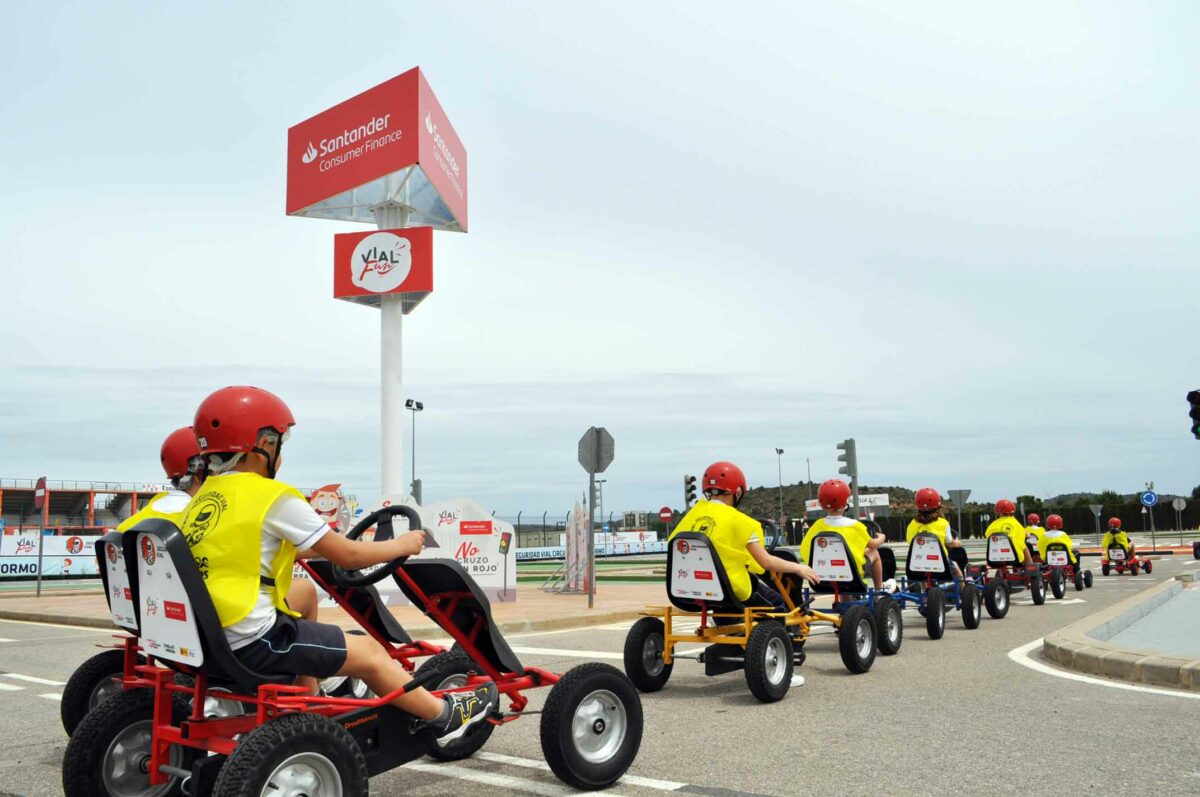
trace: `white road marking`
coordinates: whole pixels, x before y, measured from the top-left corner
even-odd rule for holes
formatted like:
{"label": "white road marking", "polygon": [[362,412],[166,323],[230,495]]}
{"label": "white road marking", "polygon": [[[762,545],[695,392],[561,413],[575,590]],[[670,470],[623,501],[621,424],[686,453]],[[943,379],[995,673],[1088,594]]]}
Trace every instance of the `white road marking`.
{"label": "white road marking", "polygon": [[[1086,603],[1086,599],[1076,598],[1071,599],[1064,599],[1060,600],[1054,599],[1047,599],[1044,605],[1053,605],[1060,606]],[[1012,600],[1012,603],[1018,605],[1035,605],[1031,598],[1021,600]]]}
{"label": "white road marking", "polygon": [[0,672],[0,677],[23,681],[30,683],[54,686],[64,686],[66,682],[62,682],[10,672]]}
{"label": "white road marking", "polygon": [[24,687],[19,686],[11,684],[0,682],[0,691],[21,691]]}
{"label": "white road marking", "polygon": [[62,701],[62,693],[44,693],[36,696],[47,699],[55,701]]}
{"label": "white road marking", "polygon": [[6,638],[0,638],[0,643],[8,643],[17,641],[17,640]]}
{"label": "white road marking", "polygon": [[0,619],[0,623],[7,623],[68,629],[79,632],[85,632],[95,634],[102,634],[111,635],[121,633],[117,628],[92,628],[85,626],[74,625],[22,620]]}
{"label": "white road marking", "polygon": [[1079,682],[1119,689],[1189,699],[1200,699],[1200,693],[1186,692],[1138,685],[1108,680],[1051,667],[1030,657],[1029,653],[1043,644],[1043,637],[1007,652],[1008,657],[1016,663],[1044,674]]}
{"label": "white road marking", "polygon": [[[479,771],[456,765],[442,764],[408,763],[404,768],[443,777],[448,777],[488,786],[550,797],[566,797],[579,793],[575,790],[561,784],[539,782],[516,777]],[[605,792],[613,797],[620,797],[609,792]]]}
{"label": "white road marking", "polygon": [[558,656],[572,658],[577,658],[611,660],[623,660],[623,654],[604,651],[597,651],[516,646],[511,648],[513,652],[523,654],[535,655]]}
{"label": "white road marking", "polygon": [[[542,771],[550,772],[551,768],[543,761],[487,752],[478,752],[474,758],[507,765],[535,769]],[[625,775],[618,782],[619,784],[665,791],[676,791],[689,785],[684,783],[632,775]]]}

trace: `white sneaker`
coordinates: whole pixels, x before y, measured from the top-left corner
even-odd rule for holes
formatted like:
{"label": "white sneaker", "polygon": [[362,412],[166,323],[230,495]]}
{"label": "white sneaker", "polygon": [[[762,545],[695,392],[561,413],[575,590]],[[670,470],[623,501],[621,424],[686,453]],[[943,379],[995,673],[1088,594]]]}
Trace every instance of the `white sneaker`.
{"label": "white sneaker", "polygon": [[893,578],[884,581],[881,589],[888,594],[893,594],[899,592],[899,586],[897,581]]}

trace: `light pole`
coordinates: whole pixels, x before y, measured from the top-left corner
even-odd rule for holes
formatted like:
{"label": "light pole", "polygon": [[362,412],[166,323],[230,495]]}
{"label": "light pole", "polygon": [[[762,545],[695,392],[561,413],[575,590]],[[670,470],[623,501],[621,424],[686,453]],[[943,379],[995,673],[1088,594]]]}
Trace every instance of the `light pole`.
{"label": "light pole", "polygon": [[808,499],[811,500],[813,496],[812,495],[812,487],[811,466],[810,459],[806,456],[807,479],[808,485]]}
{"label": "light pole", "polygon": [[781,460],[784,450],[781,448],[776,447],[775,450],[777,454],[777,463],[779,482],[779,523],[781,529],[784,523],[783,500],[782,483],[781,464]]}
{"label": "light pole", "polygon": [[423,411],[424,407],[423,402],[411,399],[406,399],[405,406],[412,414],[412,438],[410,443],[412,454],[412,478],[411,493],[418,504],[421,503],[421,499],[415,468],[415,417],[417,412]]}

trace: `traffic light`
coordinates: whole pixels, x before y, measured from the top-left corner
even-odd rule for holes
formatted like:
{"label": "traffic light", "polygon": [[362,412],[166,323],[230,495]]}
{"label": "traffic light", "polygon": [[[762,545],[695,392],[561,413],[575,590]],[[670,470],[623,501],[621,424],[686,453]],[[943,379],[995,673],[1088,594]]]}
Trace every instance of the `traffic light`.
{"label": "traffic light", "polygon": [[1187,400],[1190,405],[1189,415],[1192,420],[1191,431],[1195,439],[1200,439],[1200,390],[1192,390],[1187,395]]}
{"label": "traffic light", "polygon": [[850,481],[857,482],[858,471],[857,467],[856,448],[855,440],[851,438],[843,441],[836,446],[842,453],[837,458],[839,462],[844,463],[839,467],[838,472],[848,476]]}
{"label": "traffic light", "polygon": [[684,503],[685,507],[690,507],[697,499],[696,477],[691,475],[684,475]]}

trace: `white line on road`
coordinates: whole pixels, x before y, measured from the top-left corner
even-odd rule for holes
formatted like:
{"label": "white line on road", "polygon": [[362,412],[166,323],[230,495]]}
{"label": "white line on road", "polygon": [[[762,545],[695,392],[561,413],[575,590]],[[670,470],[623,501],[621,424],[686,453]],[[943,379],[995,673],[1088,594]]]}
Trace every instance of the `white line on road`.
{"label": "white line on road", "polygon": [[0,672],[0,677],[23,681],[31,683],[54,686],[64,686],[66,682],[62,682],[10,672]]}
{"label": "white line on road", "polygon": [[534,647],[516,646],[511,648],[513,652],[521,654],[556,656],[575,658],[614,660],[623,660],[623,654],[617,653],[585,650],[561,649]]}
{"label": "white line on road", "polygon": [[[1082,604],[1088,602],[1084,599],[1078,598],[1073,599],[1055,600],[1046,600],[1044,605],[1054,605],[1058,606],[1078,604]],[[1022,600],[1013,600],[1012,603],[1019,605],[1035,605],[1031,599],[1026,599]]]}
{"label": "white line on road", "polygon": [[1130,691],[1142,692],[1179,698],[1200,699],[1200,694],[1163,689],[1112,681],[1054,668],[1033,659],[1029,656],[1030,652],[1043,644],[1043,637],[1007,652],[1008,657],[1016,663],[1044,674],[1075,681]]}
{"label": "white line on road", "polygon": [[8,643],[17,641],[17,640],[6,638],[0,638],[0,643]]}
{"label": "white line on road", "polygon": [[47,699],[55,701],[62,701],[62,693],[43,693],[36,696]]}
{"label": "white line on road", "polygon": [[102,634],[111,635],[120,633],[118,629],[114,628],[90,628],[86,626],[52,623],[36,621],[0,619],[0,623],[7,623],[68,629],[79,632],[85,632],[95,634]]}
{"label": "white line on road", "polygon": [[449,777],[493,787],[550,797],[565,797],[578,794],[574,789],[555,783],[544,783],[510,776],[479,771],[460,766],[443,764],[408,763],[404,768],[438,776]]}
{"label": "white line on road", "polygon": [[[479,752],[473,757],[495,763],[540,770],[548,772],[552,770],[549,765],[542,761],[501,754],[485,752]],[[687,786],[686,783],[662,780],[633,775],[625,775],[618,782],[619,784],[665,791],[676,791]]]}
{"label": "white line on road", "polygon": [[11,684],[0,682],[0,691],[19,691],[23,689],[23,687]]}

